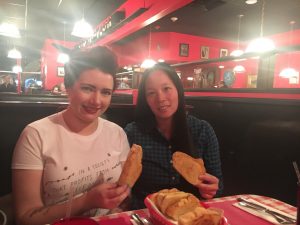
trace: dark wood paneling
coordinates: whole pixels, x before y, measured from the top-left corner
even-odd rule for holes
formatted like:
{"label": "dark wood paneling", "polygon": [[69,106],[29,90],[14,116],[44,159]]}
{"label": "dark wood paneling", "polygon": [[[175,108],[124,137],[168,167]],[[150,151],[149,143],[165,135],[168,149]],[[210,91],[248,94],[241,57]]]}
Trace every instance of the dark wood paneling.
{"label": "dark wood paneling", "polygon": [[229,195],[247,193],[258,194],[277,198],[294,205],[296,204],[296,176],[291,162],[297,160],[300,164],[300,101],[286,100],[254,99],[243,99],[193,97],[187,99],[187,103],[194,106],[190,113],[211,123],[215,130],[219,141],[222,160],[222,167],[224,175],[225,191],[224,195]]}

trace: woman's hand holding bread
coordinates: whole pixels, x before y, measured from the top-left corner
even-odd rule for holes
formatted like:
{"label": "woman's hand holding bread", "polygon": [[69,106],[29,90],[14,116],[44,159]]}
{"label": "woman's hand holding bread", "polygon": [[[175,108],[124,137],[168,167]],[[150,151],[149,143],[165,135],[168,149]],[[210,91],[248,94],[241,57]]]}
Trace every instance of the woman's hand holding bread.
{"label": "woman's hand holding bread", "polygon": [[210,199],[214,197],[216,194],[218,190],[219,186],[219,179],[214,176],[207,173],[203,175],[198,176],[200,177],[198,178],[203,182],[199,182],[196,186],[198,189],[201,196],[206,199]]}
{"label": "woman's hand holding bread", "polygon": [[172,158],[173,162],[173,166],[178,172],[180,174],[190,183],[198,188],[199,192],[203,198],[208,199],[210,199],[214,197],[217,192],[218,188],[219,181],[218,178],[207,173],[202,159],[196,159],[182,152],[178,151],[176,151],[175,153],[174,151]]}

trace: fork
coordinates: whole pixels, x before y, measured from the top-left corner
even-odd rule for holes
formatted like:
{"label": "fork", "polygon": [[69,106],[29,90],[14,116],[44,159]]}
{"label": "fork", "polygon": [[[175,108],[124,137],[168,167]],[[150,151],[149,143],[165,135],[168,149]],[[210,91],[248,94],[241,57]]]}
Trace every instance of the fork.
{"label": "fork", "polygon": [[278,223],[283,224],[294,224],[290,221],[288,221],[271,212],[265,210],[260,208],[255,207],[246,203],[241,201],[242,202],[238,202],[238,204],[244,207],[246,207],[252,209],[256,211],[260,211],[270,215],[274,217],[272,218],[275,218]]}
{"label": "fork", "polygon": [[152,225],[152,221],[151,223],[148,219],[140,217],[137,213],[133,213],[131,216],[131,218],[133,218],[138,224],[143,225]]}

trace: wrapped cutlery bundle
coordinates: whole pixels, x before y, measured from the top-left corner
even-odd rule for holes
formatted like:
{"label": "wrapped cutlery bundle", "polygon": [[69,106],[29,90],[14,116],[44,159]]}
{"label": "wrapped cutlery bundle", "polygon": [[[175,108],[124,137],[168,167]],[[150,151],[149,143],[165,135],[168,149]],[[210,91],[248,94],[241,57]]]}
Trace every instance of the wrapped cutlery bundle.
{"label": "wrapped cutlery bundle", "polygon": [[296,219],[294,215],[290,215],[281,211],[268,206],[258,202],[253,199],[249,198],[248,199],[238,198],[238,202],[233,204],[234,206],[239,208],[255,216],[259,217],[268,221],[272,223],[273,224],[294,224],[296,223]]}
{"label": "wrapped cutlery bundle", "polygon": [[222,225],[226,225],[225,221],[223,217],[223,210],[214,208],[209,208],[197,198],[192,194],[180,191],[174,188],[175,189],[165,189],[147,196],[145,200],[145,204],[149,211],[152,221],[157,225]]}

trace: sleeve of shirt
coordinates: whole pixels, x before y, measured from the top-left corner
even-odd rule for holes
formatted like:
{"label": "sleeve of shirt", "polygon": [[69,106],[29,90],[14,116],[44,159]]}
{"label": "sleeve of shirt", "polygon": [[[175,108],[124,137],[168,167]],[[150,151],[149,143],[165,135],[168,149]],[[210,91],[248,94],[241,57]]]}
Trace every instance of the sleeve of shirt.
{"label": "sleeve of shirt", "polygon": [[205,163],[205,166],[208,173],[211,174],[219,179],[219,189],[217,193],[217,197],[218,196],[223,192],[223,179],[221,167],[221,163],[218,140],[213,128],[212,127],[209,123],[205,121],[201,121],[202,123],[202,127],[201,138],[199,139],[203,144],[204,149],[203,150],[203,154],[202,156]]}
{"label": "sleeve of shirt", "polygon": [[42,170],[43,168],[42,150],[41,149],[42,144],[40,136],[37,130],[32,127],[28,126],[23,130],[23,131],[20,136],[15,147],[13,155],[12,164],[12,169],[31,169]]}

